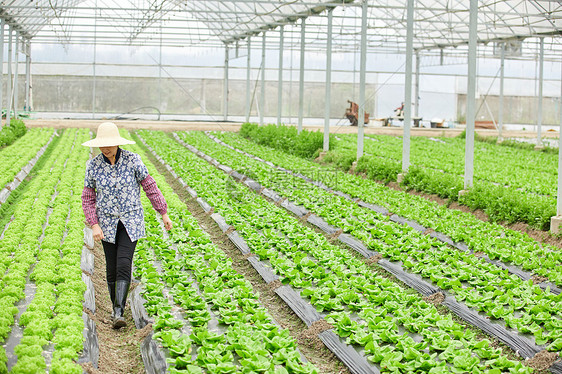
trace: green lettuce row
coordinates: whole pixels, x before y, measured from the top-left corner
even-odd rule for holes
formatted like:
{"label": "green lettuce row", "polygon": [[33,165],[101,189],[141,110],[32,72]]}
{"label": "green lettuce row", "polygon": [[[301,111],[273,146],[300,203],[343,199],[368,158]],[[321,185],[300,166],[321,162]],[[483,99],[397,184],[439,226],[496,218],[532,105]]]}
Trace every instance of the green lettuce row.
{"label": "green lettuce row", "polygon": [[[527,192],[552,196],[556,196],[557,170],[557,154],[552,154],[519,148],[507,147],[486,142],[475,141],[475,179],[490,183],[496,183],[514,189],[520,188]],[[464,138],[439,138],[413,137],[410,142],[411,150],[411,163],[416,166],[461,176],[464,174]],[[374,156],[393,160],[401,165],[402,153],[402,138],[384,135],[368,135],[364,143],[364,151]],[[357,136],[350,134],[341,134],[340,140],[336,143],[334,153],[340,151],[356,154],[356,148]]]}
{"label": "green lettuce row", "polygon": [[[29,267],[31,263],[35,260],[34,256],[37,250],[37,240],[41,236],[47,210],[53,194],[57,176],[62,172],[62,168],[56,166],[62,162],[63,156],[59,156],[55,153],[47,155],[47,162],[30,183],[18,201],[18,213],[9,224],[0,243],[0,272],[2,276],[0,280],[2,288],[0,294],[3,305],[2,312],[7,312],[6,308],[24,297],[23,292]],[[70,147],[72,140],[69,136],[63,137],[58,144],[52,144],[53,149],[64,149]],[[0,330],[0,338],[5,339],[13,321],[8,324],[4,324]]]}
{"label": "green lettuce row", "polygon": [[[156,332],[152,337],[158,340],[170,355],[169,363],[173,363],[191,351],[191,343],[188,336],[181,331],[184,326],[184,321],[177,320],[171,312],[172,308],[172,301],[165,296],[165,285],[161,274],[155,266],[156,258],[155,253],[151,248],[151,239],[162,237],[162,230],[145,195],[142,195],[141,200],[145,211],[146,237],[138,242],[134,255],[133,275],[142,281],[143,289],[144,307],[149,315],[155,318],[153,328]],[[177,197],[169,193],[169,187],[151,164],[144,162],[150,174],[156,181],[167,201],[169,207],[178,204]],[[132,151],[142,154],[141,148],[135,145],[130,147]],[[201,372],[199,368],[193,365],[189,367],[192,373]],[[122,135],[126,134],[126,130],[121,130]]]}
{"label": "green lettuce row", "polygon": [[25,135],[20,138],[11,146],[0,150],[0,164],[4,166],[0,172],[0,189],[1,189],[13,180],[23,167],[29,163],[29,162],[49,140],[53,133],[52,129],[43,128],[45,129],[30,129]]}
{"label": "green lettuce row", "polygon": [[[452,290],[458,301],[464,301],[468,306],[487,313],[490,318],[503,319],[511,326],[523,333],[534,333],[537,344],[552,343],[556,340],[562,338],[562,322],[556,318],[562,308],[562,295],[555,295],[519,278],[498,267],[470,254],[452,248],[409,227],[389,221],[388,217],[361,207],[352,202],[299,179],[297,185],[292,177],[280,178],[276,169],[261,162],[224,147],[217,147],[216,143],[201,133],[181,133],[180,137],[190,140],[195,146],[238,171],[248,172],[261,184],[267,188],[272,188],[283,197],[304,207],[325,219],[329,224],[338,227],[362,240],[368,247],[395,261],[401,261],[409,271],[419,274],[435,283],[439,288]],[[534,324],[531,328],[529,321]]]}
{"label": "green lettuce row", "polygon": [[[163,273],[161,276],[170,288],[175,302],[181,306],[192,328],[190,339],[197,345],[197,357],[193,363],[188,349],[180,349],[181,356],[176,345],[170,352],[175,356],[175,368],[179,370],[188,367],[193,370],[192,364],[196,364],[212,372],[237,372],[241,368],[242,372],[293,373],[314,373],[318,371],[311,365],[302,363],[294,340],[287,331],[273,324],[273,320],[259,302],[257,295],[253,293],[251,284],[233,270],[231,260],[213,244],[210,238],[198,225],[197,221],[185,210],[185,206],[159,175],[157,181],[168,201],[170,215],[177,226],[172,232],[169,240],[163,240],[158,236],[159,227],[153,210],[146,207],[146,218],[155,234],[147,237],[146,246],[153,248],[157,258],[162,262]],[[154,335],[166,344],[180,340],[184,348],[187,344],[187,340],[176,333],[160,332]],[[210,307],[221,325],[226,326],[226,333],[218,334],[208,331],[208,324],[211,319],[208,309]],[[190,275],[195,278],[199,288],[193,287]],[[177,256],[173,247],[176,243],[180,256]],[[236,360],[241,365],[237,370]]]}
{"label": "green lettuce row", "polygon": [[[551,217],[555,215],[556,191],[552,192],[553,186],[556,186],[556,165],[548,173],[538,170],[528,173],[515,160],[520,161],[522,157],[503,157],[501,161],[495,160],[478,165],[479,157],[488,153],[485,148],[476,154],[475,178],[474,185],[467,194],[459,197],[459,191],[463,189],[463,171],[456,173],[443,172],[447,166],[433,168],[413,162],[401,185],[406,188],[438,195],[440,197],[457,201],[474,209],[484,209],[491,221],[500,222],[505,221],[509,223],[524,222],[543,230],[548,230]],[[401,170],[401,157],[395,158],[384,151],[385,147],[378,142],[374,145],[375,155],[369,154],[369,150],[358,160],[356,172],[364,173],[372,180],[388,182],[397,180],[397,175]],[[355,159],[356,152],[352,149],[343,149],[339,151],[330,151],[323,162],[338,166],[347,171]],[[500,165],[505,176],[482,174],[482,170],[487,171],[491,164],[494,168]],[[456,157],[447,154],[439,158],[453,164]],[[439,157],[439,152],[432,152],[428,155]],[[373,142],[366,141],[367,149]],[[462,163],[464,155],[457,157]],[[496,147],[485,143],[484,147]],[[465,144],[460,144],[462,150]],[[528,181],[536,182],[530,185]],[[503,149],[508,147],[497,147]],[[553,184],[548,182],[554,180]],[[454,149],[454,145],[449,149]]]}
{"label": "green lettuce row", "polygon": [[[361,300],[357,300],[357,295],[378,295],[382,289],[388,291],[388,295],[395,296],[400,309],[409,315],[423,315],[427,313],[413,312],[421,308],[436,309],[423,301],[419,295],[407,292],[392,282],[375,273],[362,262],[347,251],[329,244],[323,236],[301,225],[283,210],[259,198],[237,184],[229,187],[229,191],[221,190],[221,178],[217,176],[218,171],[192,154],[188,154],[163,134],[142,132],[143,136],[178,174],[205,199],[209,201],[226,220],[236,228],[260,257],[267,258],[285,283],[290,283],[295,287],[306,287],[312,291],[320,290],[318,295],[307,294],[315,306],[325,311],[340,310],[346,308],[357,311],[364,310],[365,306]],[[437,361],[431,357],[423,357],[423,364],[447,369],[446,361]],[[518,363],[512,362],[512,366],[523,372],[531,371]],[[276,255],[282,250],[295,253],[293,257]],[[444,331],[440,331],[450,339],[459,339],[449,335]],[[486,365],[492,368],[495,362],[482,365],[482,371]],[[407,359],[401,364],[405,367],[410,364]],[[376,304],[370,304],[366,307],[376,308]],[[435,311],[437,318],[446,318],[441,316]],[[318,262],[311,260],[310,256],[316,258]]]}
{"label": "green lettuce row", "polygon": [[[39,251],[43,223],[47,214],[47,207],[58,200],[52,201],[51,197],[64,169],[64,162],[72,150],[74,139],[74,132],[66,131],[53,154],[53,164],[47,163],[29,185],[20,204],[32,202],[33,212],[29,211],[31,217],[25,222],[14,220],[6,231],[4,239],[7,243],[12,244],[11,253],[3,259],[12,261],[7,273],[2,282],[9,285],[10,299],[17,301],[17,297],[22,296],[26,281],[28,269],[36,260],[36,256]],[[39,284],[35,300],[29,307],[29,314],[22,316],[21,323],[26,326],[22,340],[15,350],[18,360],[12,371],[16,373],[23,372],[35,372],[46,367],[45,359],[41,354],[44,346],[51,340],[53,328],[48,320],[44,319],[45,315],[50,315],[55,301],[53,293],[53,285],[43,287]],[[55,230],[56,224],[44,227],[47,235],[49,230]],[[55,214],[50,222],[60,220],[62,216]],[[68,205],[62,205],[62,210],[68,211]],[[69,200],[62,199],[60,204],[66,204]],[[82,325],[80,329],[80,338],[84,322],[80,321]],[[23,219],[27,209],[22,209]],[[74,171],[67,171],[67,175],[72,175]],[[78,304],[81,311],[81,297]],[[63,216],[63,224],[67,218]],[[1,292],[6,294],[6,288]],[[32,316],[33,312],[39,315]]]}
{"label": "green lettuce row", "polygon": [[390,211],[450,236],[456,242],[463,242],[476,252],[484,252],[492,259],[499,259],[506,263],[521,267],[524,271],[530,271],[545,277],[558,285],[562,285],[562,274],[558,269],[562,264],[562,252],[552,245],[542,245],[524,233],[504,228],[500,225],[479,220],[469,213],[465,213],[442,206],[421,197],[390,189],[375,182],[345,173],[337,172],[330,168],[252,143],[233,133],[220,133],[215,135],[228,144],[250,152],[281,167],[297,171],[314,180],[322,182],[332,189],[341,191],[366,202],[384,207]]}
{"label": "green lettuce row", "polygon": [[[12,372],[28,372],[34,364],[38,370],[43,365],[35,352],[40,352],[47,343],[51,342],[55,344],[52,358],[48,365],[50,373],[81,373],[83,368],[74,364],[83,348],[83,334],[82,306],[83,294],[86,287],[81,278],[80,257],[82,242],[82,221],[80,194],[84,180],[76,170],[83,168],[88,158],[88,148],[75,148],[72,153],[79,152],[76,156],[68,159],[65,170],[56,186],[58,193],[53,204],[53,210],[48,219],[49,223],[44,232],[45,237],[41,242],[36,264],[30,276],[37,285],[37,292],[32,302],[20,318],[20,324],[25,327],[23,332],[24,338],[16,348],[18,360]],[[89,138],[88,134],[83,130],[75,133],[75,145],[80,144]],[[70,222],[76,223],[71,228]]]}
{"label": "green lettuce row", "polygon": [[[170,313],[172,306],[169,299],[164,296],[164,283],[158,270],[155,265],[156,258],[154,251],[150,250],[149,239],[161,237],[162,231],[154,215],[145,195],[140,196],[144,208],[147,239],[139,240],[134,255],[134,264],[133,273],[135,277],[142,280],[144,288],[143,297],[145,301],[144,306],[147,312],[151,316],[155,316],[160,321],[157,325],[153,325],[153,329],[175,329],[180,333],[179,329],[183,326],[183,322],[176,320],[174,316]],[[169,189],[166,183],[150,163],[144,162],[150,174],[156,181],[158,186],[164,195],[169,207],[174,204],[178,204],[177,197],[170,194]],[[142,156],[142,149],[137,145],[125,146],[138,153]],[[119,130],[123,136],[128,133],[124,130]]]}
{"label": "green lettuce row", "polygon": [[[382,221],[389,219],[362,208],[340,197],[332,196],[325,191],[314,186],[295,186],[291,180],[271,177],[274,173],[269,166],[226,148],[217,148],[215,142],[199,133],[191,133],[188,140],[206,152],[210,150],[214,157],[219,157],[219,162],[226,161],[235,168],[246,167],[253,177],[268,188],[272,187],[284,197],[303,205],[327,219],[330,224],[341,228],[343,223],[347,231],[364,241],[370,249],[375,250],[392,259],[402,261],[405,267],[427,278],[443,289],[451,289],[459,301],[463,301],[469,306],[485,312],[493,319],[504,319],[508,325],[524,333],[533,333],[538,344],[552,343],[548,349],[557,350],[557,343],[562,337],[562,324],[556,317],[562,304],[562,296],[543,292],[540,288],[522,280],[506,271],[473,256],[449,247],[438,241],[422,235],[409,227],[387,222],[374,222],[377,217]],[[367,213],[367,217],[361,218],[363,213]]]}
{"label": "green lettuce row", "polygon": [[55,260],[56,271],[54,281],[57,300],[54,306],[55,315],[52,321],[55,327],[53,341],[55,345],[52,359],[50,365],[50,373],[81,373],[83,368],[75,363],[83,349],[83,336],[84,322],[82,318],[83,310],[82,305],[86,286],[82,280],[81,261],[81,255],[83,247],[83,228],[84,216],[81,205],[81,194],[83,187],[83,173],[75,172],[84,168],[89,156],[89,149],[79,145],[90,138],[88,130],[78,130],[73,152],[76,156],[67,160],[68,177],[61,179],[58,188],[67,193],[70,201],[68,215],[64,218],[65,226],[64,239],[57,247],[54,241],[51,250],[42,249],[46,256]]}
{"label": "green lettuce row", "polygon": [[10,121],[10,125],[0,128],[0,147],[7,146],[11,144],[19,138],[23,136],[27,131],[27,129],[23,121],[18,119],[14,119]]}
{"label": "green lettuce row", "polygon": [[[322,148],[323,144],[323,133],[304,130],[299,133],[295,127],[289,126],[279,126],[272,124],[264,126],[259,126],[256,124],[244,123],[240,130],[242,135],[251,139],[257,143],[262,144],[306,158],[312,158],[318,153],[318,149]],[[334,143],[334,136],[330,134],[330,148],[332,148]]]}
{"label": "green lettuce row", "polygon": [[[257,370],[273,373],[274,365],[282,365],[288,367],[288,373],[316,373],[312,366],[301,364],[295,341],[286,331],[273,324],[271,318],[260,304],[249,283],[232,269],[232,264],[225,254],[214,246],[208,236],[200,230],[195,220],[187,213],[180,215],[171,208],[170,212],[174,221],[190,234],[179,237],[184,241],[176,246],[181,256],[177,256],[171,241],[166,241],[151,235],[147,240],[147,246],[153,248],[157,259],[161,260],[163,271],[161,277],[170,288],[175,303],[182,307],[182,311],[191,326],[190,340],[160,330],[154,337],[162,339],[175,359],[174,368],[178,370],[186,369],[194,364],[213,372],[219,368],[224,372],[237,372],[236,358],[240,364],[243,372]],[[210,332],[207,328],[211,318],[208,308],[209,305],[220,324],[227,327],[225,334]],[[194,342],[197,347],[197,358],[192,362],[190,352],[191,344],[187,342]],[[155,328],[168,325],[170,320],[158,319],[155,323]],[[168,343],[169,339],[182,341],[181,347]],[[195,287],[191,277],[195,278],[198,288]],[[146,218],[151,222],[155,217]]]}
{"label": "green lettuce row", "polygon": [[[148,314],[154,317],[153,329],[158,332],[152,336],[156,339],[168,350],[171,358],[166,361],[174,365],[177,358],[181,361],[183,356],[191,354],[191,343],[187,335],[180,330],[184,327],[184,321],[179,320],[171,313],[172,309],[172,301],[165,296],[165,283],[161,273],[157,269],[155,265],[156,257],[154,251],[151,250],[151,245],[150,238],[154,237],[158,237],[162,235],[162,231],[156,219],[150,215],[149,204],[145,203],[146,198],[143,195],[143,206],[146,206],[145,213],[145,220],[147,232],[147,238],[138,242],[134,257],[134,275],[141,280],[144,287],[143,297],[145,301],[144,306]],[[166,335],[165,339],[159,338],[160,335]]]}
{"label": "green lettuce row", "polygon": [[[271,235],[273,236],[268,236],[267,239],[268,243],[269,242],[273,241],[276,236],[276,234]],[[261,211],[256,209],[256,208],[251,207],[251,210],[254,211],[261,212]],[[280,222],[279,223],[274,226],[284,226],[284,224]],[[292,265],[289,265],[289,268],[293,268],[296,266]],[[264,234],[266,231],[267,230],[264,230]],[[333,291],[336,293],[337,293],[337,291]],[[305,277],[300,277],[303,278]],[[321,273],[323,273],[322,271]],[[297,266],[298,268],[298,265]]]}

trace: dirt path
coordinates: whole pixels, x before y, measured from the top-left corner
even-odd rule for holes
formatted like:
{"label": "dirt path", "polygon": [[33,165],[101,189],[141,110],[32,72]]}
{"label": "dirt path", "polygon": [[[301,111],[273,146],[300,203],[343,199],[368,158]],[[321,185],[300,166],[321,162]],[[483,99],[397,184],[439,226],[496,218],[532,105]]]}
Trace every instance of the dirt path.
{"label": "dirt path", "polygon": [[96,242],[93,250],[94,258],[94,272],[92,279],[95,288],[96,308],[95,315],[88,313],[96,325],[100,352],[98,369],[86,368],[86,372],[94,374],[138,374],[145,373],[144,366],[140,352],[140,344],[150,331],[150,324],[145,329],[137,330],[133,321],[129,304],[126,305],[125,316],[127,327],[117,330],[113,330],[110,316],[112,309],[105,274],[105,256],[100,242]]}
{"label": "dirt path", "polygon": [[[211,131],[238,131],[243,123],[237,122],[197,122],[179,121],[111,120],[121,128],[131,129],[129,130],[142,129],[172,131],[184,131],[188,130]],[[95,130],[103,120],[32,119],[25,119],[24,121],[27,127],[77,128],[88,128]],[[460,127],[451,129],[433,128],[411,128],[411,136],[442,137],[453,137],[459,135],[464,129]],[[396,136],[400,136],[404,133],[402,128],[396,127],[368,126],[364,128],[364,134],[380,134]],[[502,134],[504,138],[517,137],[536,138],[536,132],[528,131],[513,131],[504,130]],[[344,126],[334,126],[330,128],[330,132],[336,134],[357,134],[358,127]],[[476,128],[476,132],[480,135],[485,136],[497,136],[498,132],[496,130]],[[552,131],[545,131],[541,133],[543,138],[558,138],[560,133]],[[323,131],[323,126],[315,125],[310,126],[304,126],[305,129],[313,131]]]}

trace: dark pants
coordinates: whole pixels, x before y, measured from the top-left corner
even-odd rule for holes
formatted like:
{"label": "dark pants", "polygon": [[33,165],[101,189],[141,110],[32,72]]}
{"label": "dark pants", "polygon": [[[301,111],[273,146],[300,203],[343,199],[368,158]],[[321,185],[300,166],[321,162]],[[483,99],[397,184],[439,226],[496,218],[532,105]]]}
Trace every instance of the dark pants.
{"label": "dark pants", "polygon": [[137,242],[137,241],[132,242],[124,226],[121,221],[119,221],[115,240],[115,244],[106,242],[102,240],[102,244],[104,249],[106,261],[106,270],[107,282],[115,282],[119,280],[131,281],[131,276],[133,256]]}

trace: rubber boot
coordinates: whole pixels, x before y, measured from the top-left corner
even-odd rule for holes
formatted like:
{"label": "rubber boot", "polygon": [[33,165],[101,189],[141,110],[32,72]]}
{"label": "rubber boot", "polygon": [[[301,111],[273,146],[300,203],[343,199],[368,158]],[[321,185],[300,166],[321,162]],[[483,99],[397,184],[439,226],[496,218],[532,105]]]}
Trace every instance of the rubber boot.
{"label": "rubber boot", "polygon": [[118,280],[117,279],[115,289],[115,300],[114,307],[113,328],[118,329],[127,325],[127,324],[123,316],[128,292],[130,284],[130,281]]}
{"label": "rubber boot", "polygon": [[111,316],[112,320],[114,316],[113,307],[115,304],[115,282],[107,282],[109,294],[111,301],[112,309]]}

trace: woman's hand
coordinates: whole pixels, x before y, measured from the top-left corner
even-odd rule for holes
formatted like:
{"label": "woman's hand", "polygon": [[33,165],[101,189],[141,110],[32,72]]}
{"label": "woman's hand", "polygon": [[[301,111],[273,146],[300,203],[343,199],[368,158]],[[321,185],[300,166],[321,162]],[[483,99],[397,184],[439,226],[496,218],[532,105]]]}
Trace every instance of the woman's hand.
{"label": "woman's hand", "polygon": [[93,234],[93,239],[97,241],[104,239],[104,235],[99,224],[95,224],[92,226]]}
{"label": "woman's hand", "polygon": [[169,217],[167,213],[166,212],[163,216],[162,214],[162,219],[166,230],[171,230],[173,226],[173,224]]}

